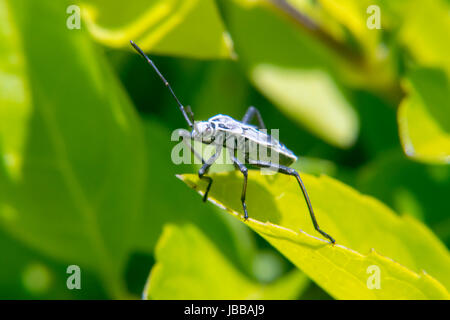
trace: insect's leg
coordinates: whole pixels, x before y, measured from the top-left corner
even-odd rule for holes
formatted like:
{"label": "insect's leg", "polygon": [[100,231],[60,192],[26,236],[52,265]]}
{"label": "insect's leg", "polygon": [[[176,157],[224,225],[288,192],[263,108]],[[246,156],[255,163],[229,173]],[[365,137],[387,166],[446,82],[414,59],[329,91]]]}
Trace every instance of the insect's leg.
{"label": "insect's leg", "polygon": [[212,157],[205,161],[201,155],[196,151],[190,141],[192,139],[190,133],[183,129],[178,130],[178,135],[183,138],[183,142],[189,147],[194,156],[201,160],[203,165],[198,172],[199,178],[208,180],[208,185],[203,198],[204,203],[207,200],[208,194],[212,184],[212,178],[204,175],[208,172],[210,167],[217,159],[221,152],[222,147],[220,144],[217,148],[215,153]]}
{"label": "insect's leg", "polygon": [[247,208],[245,200],[246,200],[247,181],[248,179],[248,170],[234,155],[232,150],[230,150],[230,156],[232,160],[235,167],[239,170],[240,170],[244,177],[243,190],[242,188],[241,198],[242,206],[243,204],[244,216],[245,220],[249,219],[248,218],[248,215]]}
{"label": "insect's leg", "polygon": [[205,176],[214,162],[215,162],[220,155],[223,147],[222,145],[217,145],[216,149],[215,154],[208,159],[204,163],[198,172],[198,175],[200,179],[204,179],[208,181],[208,185],[205,192],[203,197],[203,201],[206,202],[208,195],[209,192],[213,181],[211,177],[207,176]]}
{"label": "insect's leg", "polygon": [[293,176],[295,176],[298,182],[303,194],[306,201],[314,228],[321,234],[328,239],[334,244],[335,240],[329,235],[320,229],[315,216],[312,205],[305,187],[302,180],[301,180],[300,176],[296,170],[292,168],[276,164],[267,162],[255,161],[251,161],[250,163],[255,166],[271,168],[277,170],[281,173]]}
{"label": "insect's leg", "polygon": [[191,152],[193,153],[195,157],[202,161],[202,165],[203,163],[204,165],[205,161],[201,155],[195,150],[193,146],[190,142],[192,139],[191,135],[190,134],[187,130],[183,129],[178,129],[177,132],[178,136],[182,138],[183,139],[183,143],[190,148]]}
{"label": "insect's leg", "polygon": [[243,123],[248,124],[252,121],[252,119],[256,116],[258,123],[259,128],[262,129],[266,129],[266,128],[261,115],[258,109],[257,110],[254,106],[250,106],[244,116],[242,120]]}

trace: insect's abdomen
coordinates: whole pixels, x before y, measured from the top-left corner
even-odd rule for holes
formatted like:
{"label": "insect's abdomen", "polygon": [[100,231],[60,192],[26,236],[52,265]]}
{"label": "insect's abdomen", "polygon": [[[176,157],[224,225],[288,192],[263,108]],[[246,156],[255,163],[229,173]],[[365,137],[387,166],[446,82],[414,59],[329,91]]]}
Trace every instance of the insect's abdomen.
{"label": "insect's abdomen", "polygon": [[223,143],[223,146],[229,150],[232,149],[238,158],[245,159],[248,164],[248,160],[255,161],[270,162],[286,166],[289,166],[297,160],[296,155],[276,140],[272,139],[269,144],[268,142],[263,140],[257,140],[249,138],[241,134],[229,134],[231,133],[222,131],[217,133],[216,139],[222,139]]}
{"label": "insect's abdomen", "polygon": [[246,153],[249,160],[266,162],[270,162],[285,166],[289,166],[295,162],[298,158],[289,150],[277,150],[277,148],[272,148],[260,145],[258,147],[258,152],[250,152]]}
{"label": "insect's abdomen", "polygon": [[288,166],[295,162],[297,158],[293,152],[288,149],[274,137],[258,129],[254,126],[239,122],[228,116],[218,115],[208,120],[215,125],[216,132],[215,135],[216,141],[223,138],[223,145],[228,149],[232,149],[240,156],[244,156],[248,160],[269,162],[276,163],[281,165]]}

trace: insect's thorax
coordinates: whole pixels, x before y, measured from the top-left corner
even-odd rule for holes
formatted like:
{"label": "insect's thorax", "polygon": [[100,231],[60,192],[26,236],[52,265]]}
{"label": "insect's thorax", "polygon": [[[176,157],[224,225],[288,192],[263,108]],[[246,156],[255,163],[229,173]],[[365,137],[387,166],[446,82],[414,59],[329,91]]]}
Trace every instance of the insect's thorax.
{"label": "insect's thorax", "polygon": [[207,121],[202,121],[196,122],[191,136],[196,140],[208,144],[214,143],[221,144],[228,149],[234,150],[245,154],[246,160],[265,161],[264,156],[271,158],[277,157],[279,164],[288,166],[297,160],[295,154],[287,148],[275,138],[263,130],[259,130],[257,127],[240,122],[228,116],[219,114],[211,118]]}

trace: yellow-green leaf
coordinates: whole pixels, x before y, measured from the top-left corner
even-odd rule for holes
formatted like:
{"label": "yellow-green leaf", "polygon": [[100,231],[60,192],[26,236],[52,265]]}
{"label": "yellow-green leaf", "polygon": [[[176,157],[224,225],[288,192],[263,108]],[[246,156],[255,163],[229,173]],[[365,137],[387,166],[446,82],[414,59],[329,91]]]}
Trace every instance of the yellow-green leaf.
{"label": "yellow-green leaf", "polygon": [[30,116],[31,106],[29,90],[25,75],[26,71],[25,59],[21,49],[23,48],[20,40],[19,33],[7,1],[0,1],[0,30],[5,31],[0,33],[0,145],[6,165],[5,169],[10,177],[14,179],[19,179],[22,163],[22,153],[27,133],[27,122]]}
{"label": "yellow-green leaf", "polygon": [[37,1],[19,0],[0,0],[0,16],[4,18],[0,32],[0,39],[5,39],[6,46],[0,46],[0,57],[6,57],[0,64],[0,162],[0,228],[34,249],[56,260],[79,265],[81,269],[96,272],[111,297],[125,297],[121,275],[130,251],[132,228],[142,211],[141,205],[145,188],[146,160],[147,154],[140,120],[105,59],[83,30],[71,30],[65,27],[65,11],[69,2],[48,0]]}
{"label": "yellow-green leaf", "polygon": [[226,25],[231,34],[239,60],[255,87],[276,106],[295,121],[304,126],[311,132],[331,144],[343,148],[350,147],[355,142],[359,132],[359,121],[358,116],[349,100],[337,75],[339,67],[343,65],[342,57],[306,33],[288,19],[264,5],[266,1],[256,1],[234,0],[232,1],[221,1]]}
{"label": "yellow-green leaf", "polygon": [[443,71],[431,69],[417,69],[410,74],[406,79],[404,83],[408,94],[401,103],[398,111],[398,123],[400,136],[404,151],[408,156],[421,161],[433,163],[450,163],[450,87],[448,79]]}
{"label": "yellow-green leaf", "polygon": [[125,7],[122,1],[98,0],[83,0],[83,15],[92,34],[96,39],[106,45],[114,47],[123,47],[128,46],[130,40],[134,40],[145,50],[160,54],[189,56],[199,58],[229,58],[232,54],[232,43],[226,32],[213,0],[140,0],[129,2]]}
{"label": "yellow-green leaf", "polygon": [[[370,0],[342,0],[338,1],[330,0],[319,0],[317,6],[326,12],[328,19],[339,23],[346,29],[348,34],[352,36],[364,58],[364,67],[356,74],[349,78],[354,86],[364,86],[371,89],[387,93],[394,84],[395,78],[395,62],[391,51],[382,40],[383,29],[386,29],[385,23],[387,14],[376,5],[376,1]],[[321,25],[331,24],[327,21],[321,21]],[[290,0],[294,2],[303,2],[300,0]],[[379,23],[379,28],[374,28]]]}
{"label": "yellow-green leaf", "polygon": [[297,271],[293,271],[273,283],[265,285],[254,282],[238,271],[218,249],[211,240],[194,225],[188,224],[183,226],[171,225],[166,225],[156,248],[156,256],[157,262],[152,270],[143,294],[145,299],[291,299],[296,298],[308,282],[307,276]]}
{"label": "yellow-green leaf", "polygon": [[[274,175],[262,175],[257,171],[251,171],[249,175],[247,205],[250,218],[246,223],[270,243],[333,297],[340,299],[449,299],[450,275],[450,257],[446,248],[426,226],[408,216],[399,217],[387,207],[375,199],[361,194],[340,182],[326,176],[314,177],[303,173],[302,177],[310,196],[320,227],[336,239],[336,245],[332,245],[323,239],[313,228],[306,205],[300,190],[294,178],[280,174]],[[211,174],[214,180],[209,199],[236,217],[243,217],[240,199],[240,191],[242,187],[242,178],[237,173]],[[189,174],[179,176],[187,185],[203,194],[206,184],[198,179],[198,175]],[[372,279],[371,268],[378,268],[380,277],[380,289],[370,287]]]}
{"label": "yellow-green leaf", "polygon": [[441,68],[445,70],[450,76],[450,61],[449,57],[450,47],[450,16],[449,18],[450,6],[448,1],[442,0],[427,1],[415,0],[405,2],[401,8],[404,19],[399,35],[399,39],[417,61],[422,65]]}

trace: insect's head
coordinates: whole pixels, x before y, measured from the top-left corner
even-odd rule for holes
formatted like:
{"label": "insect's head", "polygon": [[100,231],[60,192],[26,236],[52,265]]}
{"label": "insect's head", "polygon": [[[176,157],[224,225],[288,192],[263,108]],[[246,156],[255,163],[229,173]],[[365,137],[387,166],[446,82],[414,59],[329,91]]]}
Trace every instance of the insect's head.
{"label": "insect's head", "polygon": [[198,141],[200,141],[206,143],[210,143],[214,141],[215,135],[215,125],[213,122],[203,121],[198,121],[194,123],[194,127],[191,134],[192,138]]}

